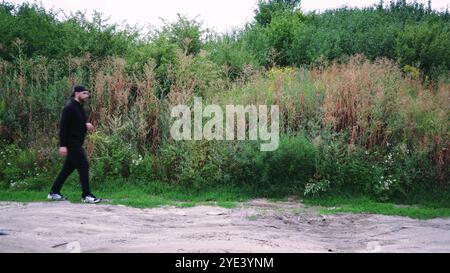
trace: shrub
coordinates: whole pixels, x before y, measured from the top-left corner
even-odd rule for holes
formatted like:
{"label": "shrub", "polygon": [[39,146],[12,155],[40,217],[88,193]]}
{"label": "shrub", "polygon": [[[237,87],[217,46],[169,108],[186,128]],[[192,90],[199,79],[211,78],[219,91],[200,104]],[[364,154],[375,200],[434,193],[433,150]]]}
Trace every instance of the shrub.
{"label": "shrub", "polygon": [[39,184],[44,180],[40,177],[46,177],[46,173],[39,163],[36,151],[32,149],[24,150],[13,144],[1,143],[5,144],[0,151],[0,185],[4,188],[16,188],[20,187],[29,189],[39,187]]}
{"label": "shrub", "polygon": [[106,180],[107,177],[116,177],[129,178],[132,164],[137,160],[135,155],[138,154],[132,144],[121,139],[119,135],[115,134],[108,136],[103,135],[100,131],[95,134],[90,136],[90,140],[92,141],[93,150],[91,152],[90,160],[92,168],[91,169],[92,181],[99,181]]}
{"label": "shrub", "polygon": [[303,189],[306,184],[315,173],[315,161],[316,151],[313,145],[303,136],[284,136],[280,138],[280,145],[278,149],[272,152],[261,152],[260,161],[262,165],[261,186],[272,188],[274,189],[287,187],[293,189],[294,191]]}

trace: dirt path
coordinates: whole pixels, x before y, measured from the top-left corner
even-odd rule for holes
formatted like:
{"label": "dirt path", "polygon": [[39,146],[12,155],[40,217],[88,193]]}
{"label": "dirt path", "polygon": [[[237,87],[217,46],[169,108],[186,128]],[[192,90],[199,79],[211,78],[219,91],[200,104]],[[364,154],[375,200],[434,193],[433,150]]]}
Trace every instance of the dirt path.
{"label": "dirt path", "polygon": [[67,202],[20,204],[22,203],[0,202],[0,252],[202,252],[450,252],[450,219],[417,220],[408,218],[365,214],[350,214],[320,215],[315,208],[307,208],[299,202],[270,202],[266,200],[255,200],[241,204],[232,210],[213,206],[197,206],[190,208],[165,207],[148,209],[141,209],[104,204],[96,205],[74,204]]}

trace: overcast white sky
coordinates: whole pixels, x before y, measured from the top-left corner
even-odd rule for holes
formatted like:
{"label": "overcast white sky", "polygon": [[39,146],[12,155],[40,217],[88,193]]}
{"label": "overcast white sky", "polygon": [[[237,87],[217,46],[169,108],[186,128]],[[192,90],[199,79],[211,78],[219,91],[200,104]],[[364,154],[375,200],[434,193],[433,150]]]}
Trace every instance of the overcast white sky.
{"label": "overcast white sky", "polygon": [[[189,18],[195,18],[203,23],[204,28],[208,27],[218,32],[222,32],[243,26],[246,22],[250,22],[253,18],[254,9],[256,8],[257,0],[131,0],[119,1],[97,0],[30,0],[26,1],[14,0],[6,0],[13,3],[32,2],[42,3],[46,9],[63,10],[67,15],[78,10],[86,12],[89,17],[93,10],[99,11],[105,16],[111,18],[109,22],[122,24],[125,21],[131,25],[151,25],[158,27],[162,25],[161,17],[170,22],[176,19],[177,13],[185,15]],[[370,6],[380,1],[378,0],[301,0],[302,11],[323,10],[345,6],[354,7]],[[450,6],[450,0],[432,0],[432,8],[443,11]],[[427,4],[428,0],[419,0],[418,2]],[[385,0],[386,4],[391,0]]]}

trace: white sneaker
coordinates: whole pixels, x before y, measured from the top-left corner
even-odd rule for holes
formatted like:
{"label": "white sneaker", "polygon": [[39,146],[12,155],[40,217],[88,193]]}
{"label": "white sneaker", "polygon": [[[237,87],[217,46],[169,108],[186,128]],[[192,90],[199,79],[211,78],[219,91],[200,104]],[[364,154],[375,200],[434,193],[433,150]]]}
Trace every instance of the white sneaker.
{"label": "white sneaker", "polygon": [[85,203],[89,203],[93,204],[101,202],[101,199],[100,198],[96,198],[94,195],[90,194],[80,200]]}
{"label": "white sneaker", "polygon": [[63,201],[68,199],[61,194],[57,193],[49,193],[47,197],[48,200],[57,201]]}

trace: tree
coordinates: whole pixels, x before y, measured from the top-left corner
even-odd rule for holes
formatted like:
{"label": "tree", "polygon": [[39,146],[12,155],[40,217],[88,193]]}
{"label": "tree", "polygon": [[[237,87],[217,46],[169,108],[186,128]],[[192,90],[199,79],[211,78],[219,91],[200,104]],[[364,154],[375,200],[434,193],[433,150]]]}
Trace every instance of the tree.
{"label": "tree", "polygon": [[258,8],[255,12],[255,17],[256,22],[262,26],[266,26],[271,23],[272,20],[275,15],[281,13],[288,11],[293,11],[299,8],[301,0],[267,0],[269,1],[260,0],[258,3]]}

